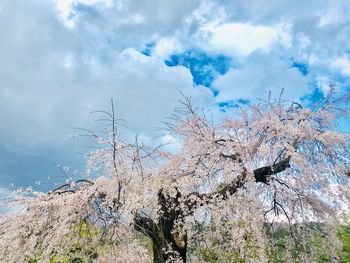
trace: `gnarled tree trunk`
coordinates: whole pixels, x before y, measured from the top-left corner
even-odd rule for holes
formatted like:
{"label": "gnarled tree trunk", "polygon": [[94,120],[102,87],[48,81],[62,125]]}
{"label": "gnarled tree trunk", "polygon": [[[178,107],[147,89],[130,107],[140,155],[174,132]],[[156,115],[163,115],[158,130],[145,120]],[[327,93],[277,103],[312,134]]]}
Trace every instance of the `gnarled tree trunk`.
{"label": "gnarled tree trunk", "polygon": [[177,190],[176,196],[172,197],[166,194],[161,189],[158,194],[158,201],[161,208],[159,212],[159,223],[156,224],[153,220],[148,217],[145,217],[141,215],[135,215],[134,221],[135,229],[141,232],[150,238],[153,244],[153,251],[154,263],[159,263],[172,262],[176,259],[182,260],[182,262],[186,263],[187,245],[187,235],[185,230],[181,226],[181,222],[183,218],[183,214],[180,209],[179,202],[180,194]]}

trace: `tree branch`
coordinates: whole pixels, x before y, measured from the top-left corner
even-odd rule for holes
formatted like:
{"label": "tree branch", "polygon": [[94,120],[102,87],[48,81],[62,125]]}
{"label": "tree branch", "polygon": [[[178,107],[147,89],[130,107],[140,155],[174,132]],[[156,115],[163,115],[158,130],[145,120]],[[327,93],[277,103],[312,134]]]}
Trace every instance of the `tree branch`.
{"label": "tree branch", "polygon": [[285,170],[290,167],[290,157],[287,158],[281,161],[270,166],[267,166],[259,168],[254,170],[254,175],[256,182],[259,182],[267,184],[270,176],[281,172]]}
{"label": "tree branch", "polygon": [[[198,192],[193,192],[187,195],[184,202],[188,209],[189,209],[189,213],[196,207],[211,203],[218,198],[225,200],[230,196],[234,194],[241,188],[244,186],[246,179],[247,172],[245,168],[240,177],[236,180],[230,183],[225,185],[224,187],[217,191],[212,193],[207,194],[203,194]],[[289,157],[281,161],[270,166],[266,166],[264,167],[258,168],[253,171],[255,180],[258,183],[262,183],[267,184],[270,176],[281,172],[285,170],[290,167],[290,157]]]}
{"label": "tree branch", "polygon": [[139,213],[135,213],[133,225],[134,225],[134,229],[144,234],[153,240],[157,238],[158,238],[159,230],[157,226],[153,220],[147,216],[143,216]]}

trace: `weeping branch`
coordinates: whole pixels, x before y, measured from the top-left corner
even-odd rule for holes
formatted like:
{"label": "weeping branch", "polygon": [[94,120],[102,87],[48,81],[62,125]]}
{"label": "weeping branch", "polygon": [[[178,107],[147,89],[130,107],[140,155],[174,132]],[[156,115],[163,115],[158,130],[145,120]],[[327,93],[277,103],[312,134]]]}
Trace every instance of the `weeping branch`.
{"label": "weeping branch", "polygon": [[82,187],[88,185],[94,185],[94,182],[90,180],[86,179],[79,179],[81,180],[77,180],[71,183],[67,183],[59,186],[54,189],[48,193],[49,195],[52,194],[58,194],[58,195],[66,193],[74,193]]}

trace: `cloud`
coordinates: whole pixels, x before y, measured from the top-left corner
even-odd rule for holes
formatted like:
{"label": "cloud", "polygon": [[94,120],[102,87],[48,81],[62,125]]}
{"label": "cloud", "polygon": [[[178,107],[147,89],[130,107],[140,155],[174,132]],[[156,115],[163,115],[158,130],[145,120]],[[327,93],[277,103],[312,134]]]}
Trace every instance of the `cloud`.
{"label": "cloud", "polygon": [[[40,5],[26,6],[20,10],[16,10],[12,4],[7,4],[1,13],[1,24],[8,23],[10,27],[2,27],[2,34],[7,36],[7,40],[1,44],[2,58],[0,65],[1,72],[7,73],[1,78],[1,91],[0,118],[7,123],[6,127],[0,131],[3,145],[8,149],[15,149],[14,145],[20,145],[23,152],[28,148],[27,152],[38,149],[44,145],[48,147],[54,146],[57,137],[67,135],[67,127],[74,126],[85,126],[88,121],[90,111],[109,107],[110,98],[115,98],[118,110],[121,117],[126,119],[131,130],[138,133],[151,133],[153,128],[160,125],[162,120],[171,113],[181,92],[205,101],[212,96],[210,92],[201,88],[193,89],[192,76],[188,69],[181,66],[168,68],[162,59],[146,56],[131,47],[116,51],[111,47],[107,49],[98,44],[93,52],[89,44],[90,39],[82,32],[69,30],[57,20],[53,20],[51,16],[55,12],[42,12],[49,7]],[[37,11],[36,16],[29,20],[32,11]],[[82,43],[81,38],[87,41]]]}
{"label": "cloud", "polygon": [[87,5],[94,5],[101,4],[107,7],[111,7],[113,5],[113,1],[111,0],[52,0],[55,5],[58,12],[59,16],[62,21],[67,27],[71,28],[75,27],[76,21],[76,17],[77,13],[74,9],[74,7],[80,4]]}
{"label": "cloud", "polygon": [[316,88],[325,92],[329,81],[336,81],[343,89],[350,85],[348,47],[350,32],[348,17],[350,6],[349,1],[304,1],[297,4],[284,0],[271,0],[268,5],[262,1],[252,0],[241,1],[191,0],[164,1],[158,0],[67,0],[36,1],[3,0],[0,4],[0,33],[3,39],[0,43],[0,118],[3,124],[0,130],[0,186],[12,182],[25,185],[56,173],[55,163],[69,162],[83,170],[83,164],[80,157],[74,153],[91,150],[79,142],[74,144],[68,137],[72,132],[68,127],[75,126],[93,128],[98,126],[91,122],[94,117],[88,113],[93,110],[109,109],[109,100],[114,97],[118,115],[126,120],[129,128],[125,137],[137,133],[150,143],[155,135],[154,130],[172,111],[181,92],[192,97],[196,104],[216,110],[215,103],[227,103],[234,100],[244,99],[265,98],[270,90],[276,95],[285,87],[286,97],[298,99]]}
{"label": "cloud", "polygon": [[166,37],[164,38],[163,38],[158,41],[153,49],[152,55],[159,57],[164,60],[168,58],[170,55],[180,53],[183,51],[183,47],[179,40],[175,38],[170,38]]}
{"label": "cloud", "polygon": [[272,91],[272,97],[278,97],[283,88],[284,90],[284,98],[293,99],[298,100],[303,95],[309,91],[308,82],[308,77],[303,74],[296,68],[292,67],[292,63],[288,63],[280,60],[274,56],[267,57],[259,55],[261,56],[256,56],[248,62],[244,64],[239,68],[231,68],[226,74],[219,76],[213,84],[214,87],[220,91],[216,98],[218,102],[222,102],[243,99],[254,100],[258,98],[262,99],[266,99],[270,91]]}
{"label": "cloud", "polygon": [[19,211],[24,208],[23,207],[18,205],[14,205],[13,202],[14,200],[19,198],[22,197],[22,194],[18,193],[15,192],[3,187],[0,187],[0,215],[6,213],[15,212]]}
{"label": "cloud", "polygon": [[333,3],[333,5],[330,5],[326,12],[324,13],[320,19],[319,24],[320,27],[331,26],[342,24],[348,22],[350,13],[349,3],[348,3],[340,1],[336,3]]}
{"label": "cloud", "polygon": [[227,23],[213,26],[209,25],[202,29],[208,36],[209,47],[213,48],[215,51],[233,56],[237,55],[246,56],[255,51],[255,50],[268,51],[272,48],[273,45],[278,44],[288,47],[291,47],[291,40],[288,31],[288,25],[277,25],[272,27],[259,25],[254,25],[247,23]]}
{"label": "cloud", "polygon": [[340,73],[346,76],[350,76],[350,60],[346,57],[339,57],[331,61],[331,67],[335,69],[340,71]]}
{"label": "cloud", "polygon": [[[156,136],[154,129],[161,126],[163,121],[172,113],[182,93],[192,97],[199,104],[208,107],[214,104],[211,91],[202,87],[193,88],[192,76],[189,70],[183,66],[169,67],[165,65],[163,60],[156,57],[150,57],[142,54],[136,49],[138,40],[151,38],[158,28],[147,24],[140,30],[132,25],[119,23],[106,31],[102,29],[104,18],[96,17],[95,27],[87,26],[93,24],[93,20],[77,20],[75,28],[70,28],[59,20],[54,7],[42,2],[17,2],[10,1],[1,3],[0,14],[0,25],[0,33],[7,38],[0,43],[0,119],[4,124],[0,131],[0,184],[6,186],[12,182],[18,185],[27,185],[52,175],[57,175],[56,163],[78,166],[80,170],[84,169],[82,157],[75,153],[90,151],[88,142],[77,141],[73,142],[69,137],[74,131],[68,128],[73,126],[93,129],[99,127],[93,121],[96,117],[89,114],[92,110],[110,109],[110,99],[114,97],[118,116],[125,119],[128,127],[123,136],[130,137],[137,133],[150,141]],[[126,40],[118,42],[118,37],[126,34],[129,30],[133,36]],[[146,29],[142,36],[137,35],[137,31]],[[108,44],[108,38],[112,38],[114,44]],[[94,6],[99,13],[102,7]],[[114,30],[118,31],[113,35],[109,34]]]}

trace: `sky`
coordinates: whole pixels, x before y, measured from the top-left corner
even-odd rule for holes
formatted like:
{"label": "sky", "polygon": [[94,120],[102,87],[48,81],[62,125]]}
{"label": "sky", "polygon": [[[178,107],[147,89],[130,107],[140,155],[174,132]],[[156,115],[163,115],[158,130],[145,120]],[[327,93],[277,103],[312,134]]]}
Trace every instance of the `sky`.
{"label": "sky", "polygon": [[144,141],[152,144],[159,135],[158,129],[178,104],[181,94],[191,97],[193,102],[200,107],[211,110],[215,116],[227,115],[236,103],[248,103],[260,98],[267,98],[269,92],[278,96],[283,88],[285,98],[310,103],[323,97],[327,92],[329,83],[334,82],[339,90],[350,90],[350,0],[293,0],[272,0],[268,1],[250,0],[146,0],[0,0],[0,194],[6,195],[9,189],[31,186],[45,190],[63,176],[57,165],[71,167],[72,173],[84,172],[84,154],[92,150],[92,144],[81,138],[71,138],[77,132],[71,127],[97,128],[96,118],[90,111],[110,109],[110,98],[114,99],[117,115],[125,120],[128,128],[123,130],[125,138],[132,138],[136,134]]}

